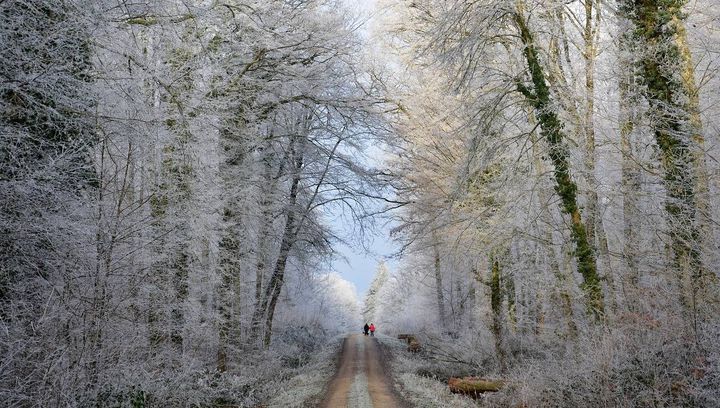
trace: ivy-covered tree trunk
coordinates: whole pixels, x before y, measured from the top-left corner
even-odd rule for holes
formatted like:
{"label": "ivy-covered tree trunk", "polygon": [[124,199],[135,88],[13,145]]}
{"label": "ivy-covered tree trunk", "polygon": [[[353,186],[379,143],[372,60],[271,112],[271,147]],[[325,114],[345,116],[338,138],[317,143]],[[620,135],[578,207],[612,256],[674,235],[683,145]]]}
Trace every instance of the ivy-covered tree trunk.
{"label": "ivy-covered tree trunk", "polygon": [[491,273],[489,282],[492,314],[492,329],[495,340],[495,347],[500,367],[500,371],[505,372],[507,365],[507,358],[503,344],[503,320],[502,301],[503,297],[502,288],[501,269],[500,262],[494,257],[490,257],[491,269]]}
{"label": "ivy-covered tree trunk", "polygon": [[[507,273],[504,277],[504,282],[505,293],[507,297],[507,307],[508,319],[510,328],[513,332],[517,330],[517,300],[516,293],[514,277]],[[537,322],[541,319],[538,317],[535,322]],[[536,315],[540,316],[541,312]]]}
{"label": "ivy-covered tree trunk", "polygon": [[575,245],[575,253],[579,272],[583,278],[582,289],[585,294],[588,313],[599,320],[604,314],[604,300],[596,265],[595,253],[589,241],[588,236],[577,201],[577,187],[572,178],[569,160],[569,153],[567,148],[563,131],[563,125],[553,107],[550,93],[540,59],[534,44],[534,39],[523,14],[522,6],[515,13],[515,22],[524,48],[523,52],[531,78],[531,83],[530,87],[518,81],[518,89],[533,107],[541,128],[541,134],[547,142],[550,150],[549,155],[554,168],[555,186],[556,191],[561,199],[563,211],[570,216],[572,238]]}
{"label": "ivy-covered tree trunk", "polygon": [[692,116],[693,99],[683,76],[686,72],[683,62],[683,52],[677,43],[684,30],[684,16],[682,10],[686,0],[674,0],[636,1],[626,0],[621,3],[621,10],[626,13],[632,24],[633,40],[638,42],[638,49],[644,50],[637,61],[639,75],[644,85],[644,95],[649,104],[652,130],[661,153],[661,161],[664,171],[664,184],[667,196],[665,207],[667,214],[674,269],[678,272],[681,292],[680,298],[681,304],[695,315],[698,291],[702,276],[702,267],[697,216],[696,190],[697,186],[696,167],[696,158],[693,153],[693,139],[699,130]]}
{"label": "ivy-covered tree trunk", "polygon": [[[550,271],[557,281],[556,295],[560,302],[560,308],[566,321],[569,336],[574,338],[577,334],[577,327],[574,320],[572,302],[572,298],[570,294],[567,275],[562,271],[554,246],[553,234],[552,230],[546,228],[542,228],[545,240],[548,244],[545,248],[548,264]],[[546,164],[542,159],[542,155],[536,132],[531,132],[530,137],[532,145],[533,162],[535,169],[535,175],[539,177],[546,173]],[[546,189],[541,188],[537,190],[539,202],[544,204],[550,202],[549,195]],[[547,225],[553,225],[552,215],[545,209],[543,209],[542,216],[543,222]]]}

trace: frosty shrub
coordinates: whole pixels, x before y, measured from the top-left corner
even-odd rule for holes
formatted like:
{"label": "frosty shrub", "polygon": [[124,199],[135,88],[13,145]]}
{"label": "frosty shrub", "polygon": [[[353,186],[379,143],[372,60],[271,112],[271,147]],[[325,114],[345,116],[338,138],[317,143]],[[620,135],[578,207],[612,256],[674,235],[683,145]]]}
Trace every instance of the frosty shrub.
{"label": "frosty shrub", "polygon": [[648,407],[714,406],[718,398],[717,368],[710,361],[718,352],[718,346],[708,338],[717,328],[708,327],[707,337],[697,345],[691,336],[679,335],[675,331],[660,327],[650,329],[633,326],[624,326],[612,331],[606,331],[593,336],[596,340],[583,339],[576,349],[548,353],[544,359],[528,358],[518,363],[507,375],[511,380],[510,386],[497,395],[487,396],[493,406],[507,406],[511,404],[524,404],[528,406],[545,406],[566,407],[589,406]]}

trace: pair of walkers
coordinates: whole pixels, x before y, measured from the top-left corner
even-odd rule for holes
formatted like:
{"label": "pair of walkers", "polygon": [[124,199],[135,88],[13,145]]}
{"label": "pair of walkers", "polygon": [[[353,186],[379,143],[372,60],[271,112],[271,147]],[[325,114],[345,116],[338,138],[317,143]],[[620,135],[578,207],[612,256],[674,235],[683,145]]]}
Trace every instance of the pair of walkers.
{"label": "pair of walkers", "polygon": [[364,333],[367,337],[368,333],[370,333],[370,336],[374,336],[374,335],[376,328],[374,324],[372,323],[369,325],[366,323],[363,328]]}

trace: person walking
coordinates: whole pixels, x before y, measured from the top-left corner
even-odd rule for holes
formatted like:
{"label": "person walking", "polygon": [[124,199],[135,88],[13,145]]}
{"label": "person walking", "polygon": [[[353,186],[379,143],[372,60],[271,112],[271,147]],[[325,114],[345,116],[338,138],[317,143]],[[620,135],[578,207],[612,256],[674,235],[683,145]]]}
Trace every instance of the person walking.
{"label": "person walking", "polygon": [[363,329],[364,333],[364,335],[367,336],[370,328],[366,322]]}
{"label": "person walking", "polygon": [[372,322],[369,327],[370,335],[370,336],[374,336],[374,335],[376,328],[374,324]]}

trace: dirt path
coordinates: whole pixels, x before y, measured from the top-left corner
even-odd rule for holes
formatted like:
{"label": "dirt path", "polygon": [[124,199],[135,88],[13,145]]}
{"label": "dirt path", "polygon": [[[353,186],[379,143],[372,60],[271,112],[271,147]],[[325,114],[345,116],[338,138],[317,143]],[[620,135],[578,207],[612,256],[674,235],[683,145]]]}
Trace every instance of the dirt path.
{"label": "dirt path", "polygon": [[405,406],[393,392],[390,379],[385,372],[381,359],[382,353],[375,338],[357,334],[346,338],[343,344],[340,365],[337,372],[331,381],[321,407],[330,408],[400,408]]}

